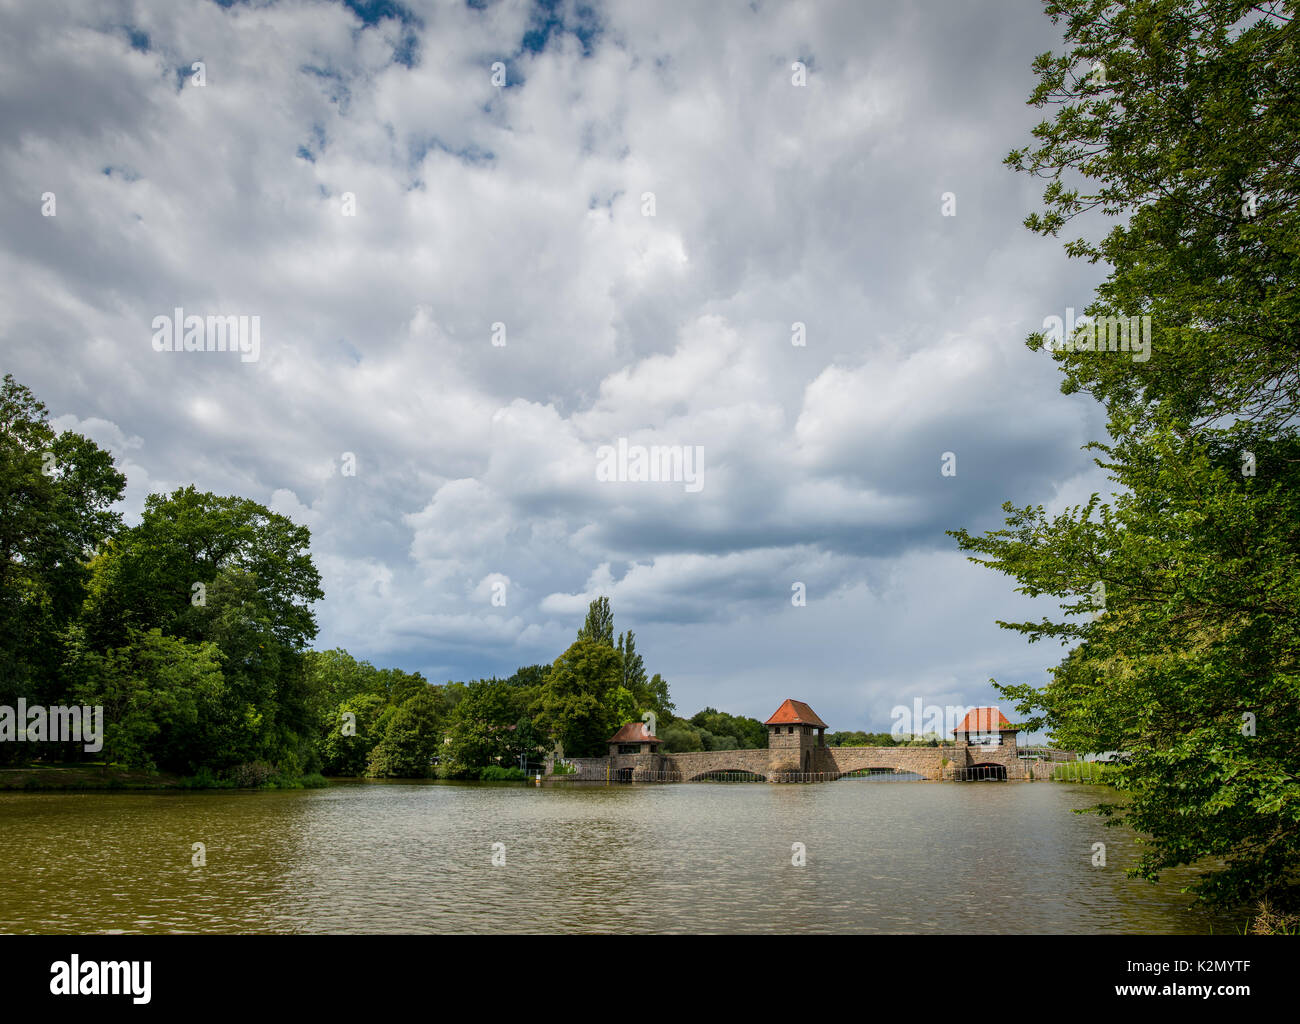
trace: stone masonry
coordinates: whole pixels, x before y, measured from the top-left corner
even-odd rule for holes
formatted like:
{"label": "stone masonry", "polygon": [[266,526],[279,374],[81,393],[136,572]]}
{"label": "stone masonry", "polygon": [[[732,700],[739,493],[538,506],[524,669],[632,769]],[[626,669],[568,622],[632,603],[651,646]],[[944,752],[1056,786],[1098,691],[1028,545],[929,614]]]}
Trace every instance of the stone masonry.
{"label": "stone masonry", "polygon": [[[1008,780],[1028,779],[1026,763],[1017,758],[1015,745],[1009,739],[1003,746],[988,748],[970,744],[936,747],[813,747],[806,771],[802,766],[788,770],[802,774],[826,774],[833,778],[864,769],[880,769],[898,773],[913,772],[929,780],[960,778],[959,770],[992,765],[1004,767]],[[773,782],[785,774],[790,758],[786,748],[757,749],[661,754],[636,754],[570,759],[578,770],[574,778],[631,781],[639,777],[648,779],[676,775],[663,781],[691,781],[714,772],[753,773]]]}
{"label": "stone masonry", "polygon": [[[987,743],[964,742],[971,734],[958,732],[959,743],[947,746],[869,747],[834,747],[825,745],[825,725],[806,704],[788,700],[767,724],[769,746],[764,749],[732,750],[682,753],[650,752],[650,745],[641,745],[641,753],[617,754],[617,744],[612,742],[610,756],[569,759],[578,772],[569,778],[620,781],[693,781],[714,773],[747,773],[773,781],[833,780],[856,771],[872,769],[897,773],[915,773],[928,780],[972,778],[1001,769],[1008,780],[1029,780],[1031,763],[1018,759],[1015,729],[1003,724],[986,737]],[[1043,769],[1033,776],[1042,778]]]}

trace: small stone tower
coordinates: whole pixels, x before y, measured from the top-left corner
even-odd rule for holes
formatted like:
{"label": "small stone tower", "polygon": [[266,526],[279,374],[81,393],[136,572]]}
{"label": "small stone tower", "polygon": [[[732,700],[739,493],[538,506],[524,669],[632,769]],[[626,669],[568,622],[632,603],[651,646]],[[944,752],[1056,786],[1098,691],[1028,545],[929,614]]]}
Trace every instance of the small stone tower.
{"label": "small stone tower", "polygon": [[819,770],[820,750],[825,749],[825,733],[827,726],[806,703],[788,698],[765,723],[769,731],[769,772],[811,772]]}
{"label": "small stone tower", "polygon": [[1017,740],[1018,726],[1013,726],[996,707],[971,708],[954,730],[955,745],[952,751],[951,766],[944,774],[959,778],[1022,779],[1028,775],[1025,765],[1018,757]]}

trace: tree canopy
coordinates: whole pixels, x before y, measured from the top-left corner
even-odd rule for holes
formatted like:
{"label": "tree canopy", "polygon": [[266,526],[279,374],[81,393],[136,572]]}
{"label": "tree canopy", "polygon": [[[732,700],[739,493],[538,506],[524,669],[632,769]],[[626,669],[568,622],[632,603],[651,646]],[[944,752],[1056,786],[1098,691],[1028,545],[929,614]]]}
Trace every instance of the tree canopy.
{"label": "tree canopy", "polygon": [[[1023,594],[1057,598],[1063,615],[1038,622],[999,622],[1034,641],[1049,638],[1071,648],[1044,685],[999,685],[1035,726],[1084,749],[1123,749],[1132,755],[1114,775],[1131,800],[1097,809],[1148,837],[1135,873],[1150,878],[1175,865],[1200,864],[1198,895],[1223,904],[1259,900],[1294,909],[1300,898],[1300,756],[1292,739],[1300,723],[1300,444],[1296,436],[1300,254],[1296,125],[1300,93],[1293,5],[1147,0],[1123,4],[1063,0],[1046,4],[1049,17],[1065,23],[1067,50],[1038,57],[1032,103],[1058,109],[1034,131],[1038,144],[1009,154],[1008,165],[1045,178],[1044,209],[1026,219],[1030,229],[1053,237],[1077,217],[1086,228],[1105,215],[1121,220],[1102,237],[1072,239],[1066,252],[1112,268],[1086,312],[1098,317],[1150,316],[1150,359],[1102,346],[1056,346],[1065,393],[1089,393],[1107,407],[1108,439],[1093,445],[1115,491],[1057,515],[1006,504],[1006,527],[978,536],[952,531],[971,559],[1012,576]],[[1027,340],[1036,351],[1048,340],[1039,332]]]}
{"label": "tree canopy", "polygon": [[[111,507],[124,493],[125,476],[113,466],[111,454],[73,431],[54,432],[45,406],[25,387],[6,374],[0,387],[0,703],[10,704],[21,696],[51,704],[63,689],[64,631],[78,618],[90,571],[88,563],[121,526],[121,517]],[[18,755],[11,749],[0,750],[0,758]]]}

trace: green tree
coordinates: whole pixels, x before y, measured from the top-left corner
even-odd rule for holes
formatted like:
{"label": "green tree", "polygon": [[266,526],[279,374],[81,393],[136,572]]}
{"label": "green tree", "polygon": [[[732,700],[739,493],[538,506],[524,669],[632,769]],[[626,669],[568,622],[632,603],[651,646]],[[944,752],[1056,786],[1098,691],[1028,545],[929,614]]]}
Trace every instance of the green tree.
{"label": "green tree", "polygon": [[222,694],[221,654],[214,643],[189,643],[154,630],[130,635],[127,645],[103,653],[87,652],[79,659],[78,672],[82,680],[72,691],[76,701],[87,706],[102,706],[104,713],[103,759],[136,768],[160,768],[189,773],[200,767],[193,755],[197,729],[205,714],[219,704]]}
{"label": "green tree", "polygon": [[511,686],[527,688],[538,692],[545,684],[551,669],[551,665],[533,665],[518,668],[506,681]]}
{"label": "green tree", "polygon": [[114,467],[111,454],[73,431],[55,432],[48,422],[48,409],[8,373],[0,386],[0,702],[12,705],[19,696],[44,704],[58,703],[68,686],[59,667],[65,656],[62,634],[77,619],[85,594],[89,560],[120,527],[120,516],[109,507],[123,496],[125,477]]}
{"label": "green tree", "polygon": [[324,729],[320,742],[321,771],[326,775],[358,777],[366,772],[370,755],[380,739],[380,727],[387,705],[383,697],[375,693],[359,692],[340,700],[333,714],[326,716]]}
{"label": "green tree", "polygon": [[628,630],[619,636],[617,647],[622,659],[622,678],[621,685],[637,696],[641,702],[648,704],[650,697],[647,677],[642,656],[636,649],[634,632]]}
{"label": "green tree", "polygon": [[323,596],[309,550],[310,531],[250,500],[206,494],[188,486],[168,496],[149,495],[139,526],[121,532],[113,545],[94,561],[83,618],[87,648],[100,651],[122,646],[132,632],[152,628],[194,643],[213,642],[223,654],[223,703],[204,725],[195,757],[214,769],[258,759],[278,764],[287,772],[310,767],[320,727],[320,706],[311,693],[305,649],[317,630],[310,604]]}
{"label": "green tree", "polygon": [[372,777],[424,778],[431,774],[433,759],[442,753],[444,734],[441,703],[430,687],[409,697],[387,721],[383,738],[371,751],[367,765],[367,774]]}
{"label": "green tree", "polygon": [[539,740],[531,722],[530,713],[534,695],[531,687],[513,685],[508,681],[494,679],[471,682],[464,697],[458,704],[452,717],[449,751],[450,757],[458,764],[468,767],[482,767],[498,763],[508,766],[517,764],[521,753],[536,761],[539,750]]}
{"label": "green tree", "polygon": [[689,725],[685,720],[675,720],[660,729],[660,737],[663,741],[662,751],[670,753],[701,751],[705,749],[700,732]]}
{"label": "green tree", "polygon": [[368,662],[357,660],[344,649],[338,648],[325,651],[307,651],[304,655],[305,685],[311,697],[314,717],[327,729],[334,725],[335,712],[341,702],[362,694],[379,695],[383,701],[387,701],[387,690],[380,684],[378,671]]}
{"label": "green tree", "polygon": [[578,632],[577,639],[590,641],[614,647],[614,623],[609,598],[602,596],[590,602],[586,620]]}
{"label": "green tree", "polygon": [[[1152,347],[1148,360],[1116,352],[1059,350],[1064,392],[1086,391],[1106,404],[1116,435],[1159,427],[1168,420],[1186,434],[1230,421],[1266,433],[1287,427],[1296,412],[1300,306],[1296,252],[1300,165],[1295,159],[1295,128],[1300,81],[1293,1],[1260,8],[1249,3],[1164,0],[1100,3],[1093,0],[1055,0],[1044,5],[1052,21],[1066,20],[1068,48],[1062,54],[1043,53],[1033,65],[1040,81],[1029,102],[1059,110],[1035,129],[1037,145],[1010,152],[1007,165],[1045,179],[1044,210],[1026,218],[1028,228],[1053,237],[1072,219],[1092,211],[1124,219],[1097,242],[1077,237],[1065,246],[1071,256],[1112,266],[1089,315],[1151,315]],[[1031,348],[1043,344],[1042,333],[1031,337]]]}
{"label": "green tree", "polygon": [[309,605],[323,597],[319,575],[309,553],[310,531],[248,499],[218,496],[189,486],[167,495],[149,494],[140,524],[122,533],[94,579],[85,615],[89,642],[93,645],[118,637],[124,630],[146,624],[191,639],[202,639],[219,617],[211,608],[213,583],[247,587],[237,599],[256,601],[271,638],[286,649],[302,651],[316,634],[315,617]]}
{"label": "green tree", "polygon": [[536,721],[539,731],[561,744],[566,756],[595,756],[606,752],[608,739],[618,726],[619,708],[611,702],[614,691],[619,688],[622,675],[621,659],[614,645],[582,638],[573,643],[553,664]]}
{"label": "green tree", "polygon": [[676,708],[670,697],[668,683],[660,675],[656,672],[647,685],[647,695],[646,702],[648,709],[654,711],[660,721],[667,721],[673,718]]}
{"label": "green tree", "polygon": [[[1300,75],[1291,2],[1258,9],[1246,3],[1140,0],[1124,4],[1060,0],[1045,5],[1053,20],[1066,19],[1067,52],[1038,57],[1034,104],[1060,106],[1055,117],[1036,128],[1037,146],[1010,153],[1009,165],[1047,178],[1043,210],[1025,221],[1031,229],[1052,236],[1077,215],[1093,210],[1124,219],[1100,240],[1072,239],[1066,251],[1113,268],[1086,312],[1098,317],[1151,316],[1150,349],[1138,354],[1100,345],[1086,333],[1055,353],[1064,375],[1062,391],[1089,393],[1107,406],[1109,438],[1097,463],[1109,471],[1117,494],[1049,517],[1042,507],[1005,507],[1007,527],[977,537],[955,530],[960,547],[1018,582],[1019,592],[1061,601],[1062,618],[999,625],[1072,647],[1043,690],[1027,685],[997,687],[1058,740],[1131,752],[1113,778],[1132,798],[1097,810],[1148,835],[1135,873],[1150,878],[1175,865],[1201,864],[1197,894],[1223,904],[1262,899],[1287,910],[1300,903],[1300,755],[1291,739],[1300,725],[1300,499],[1297,405],[1300,165],[1294,157]],[[1048,339],[1040,332],[1028,340],[1036,350]]]}
{"label": "green tree", "polygon": [[641,720],[641,706],[632,692],[624,686],[620,685],[611,689],[606,699],[606,704],[608,711],[608,717],[614,729],[618,728],[627,723]]}
{"label": "green tree", "polygon": [[708,749],[761,749],[767,746],[767,727],[757,719],[736,716],[708,707],[695,714],[690,720],[692,726],[712,733],[719,742],[724,740],[731,743],[731,748],[717,747]]}

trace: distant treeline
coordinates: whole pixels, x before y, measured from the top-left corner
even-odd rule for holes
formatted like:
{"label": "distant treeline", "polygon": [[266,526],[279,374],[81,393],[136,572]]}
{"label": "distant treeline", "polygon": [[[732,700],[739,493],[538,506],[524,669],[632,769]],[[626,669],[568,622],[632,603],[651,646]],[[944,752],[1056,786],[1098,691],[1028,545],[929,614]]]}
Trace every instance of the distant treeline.
{"label": "distant treeline", "polygon": [[869,733],[860,731],[843,731],[826,733],[826,741],[829,746],[877,747],[922,746],[934,747],[955,744],[955,740],[943,739],[933,733],[921,735],[903,734],[897,736],[888,732]]}

